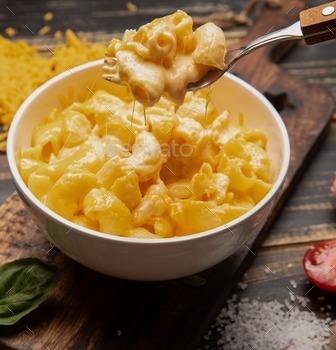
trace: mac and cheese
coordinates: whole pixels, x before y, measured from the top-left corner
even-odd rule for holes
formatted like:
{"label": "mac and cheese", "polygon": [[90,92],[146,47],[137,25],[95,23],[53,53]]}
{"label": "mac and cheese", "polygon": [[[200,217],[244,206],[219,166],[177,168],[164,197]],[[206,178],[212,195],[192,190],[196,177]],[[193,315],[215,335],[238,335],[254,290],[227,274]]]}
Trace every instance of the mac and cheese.
{"label": "mac and cheese", "polygon": [[199,81],[210,69],[223,69],[226,50],[225,36],[222,30],[213,23],[206,23],[193,32],[192,28],[193,24],[192,18],[180,10],[173,14],[162,18],[156,19],[150,23],[140,27],[138,31],[128,29],[124,34],[122,40],[112,39],[107,51],[109,65],[105,67],[104,77],[111,81],[129,86],[135,99],[146,106],[153,106],[163,96],[179,105],[183,102],[189,83]]}
{"label": "mac and cheese", "polygon": [[22,179],[37,198],[56,213],[73,222],[91,229],[111,234],[131,237],[160,238],[187,235],[210,229],[231,221],[246,212],[262,199],[272,186],[269,179],[270,161],[265,151],[266,137],[262,132],[242,125],[232,126],[227,110],[218,115],[205,92],[187,93],[184,104],[177,108],[173,103],[163,97],[155,106],[146,108],[147,124],[143,117],[144,109],[142,105],[123,96],[112,95],[104,91],[98,91],[86,102],[75,102],[63,111],[54,110],[34,130],[29,148],[19,150],[17,160]]}

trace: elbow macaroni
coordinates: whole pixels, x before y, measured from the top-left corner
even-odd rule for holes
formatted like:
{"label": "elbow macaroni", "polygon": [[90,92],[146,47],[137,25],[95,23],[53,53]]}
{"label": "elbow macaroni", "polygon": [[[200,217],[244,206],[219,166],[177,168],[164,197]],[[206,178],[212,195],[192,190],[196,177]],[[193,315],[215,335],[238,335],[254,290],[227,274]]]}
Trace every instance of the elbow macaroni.
{"label": "elbow macaroni", "polygon": [[[266,137],[262,132],[242,125],[235,126],[230,123],[228,111],[218,114],[214,109],[207,94],[201,91],[187,94],[185,103],[178,108],[163,97],[155,106],[146,108],[147,124],[143,117],[144,107],[123,96],[112,95],[104,91],[98,91],[89,99],[83,103],[75,102],[63,111],[55,110],[34,129],[30,147],[18,151],[17,158],[18,167],[24,181],[37,198],[56,213],[73,222],[97,231],[129,237],[148,238],[162,238],[192,234],[213,228],[231,221],[246,212],[262,199],[272,186],[270,180],[270,161],[265,151]],[[190,104],[195,108],[189,114]]]}
{"label": "elbow macaroni", "polygon": [[180,10],[173,14],[162,18],[156,19],[150,23],[140,27],[138,31],[130,30],[125,31],[122,41],[113,38],[107,50],[107,57],[114,59],[109,66],[105,66],[105,78],[116,83],[128,85],[135,99],[146,106],[153,106],[163,96],[181,106],[186,94],[188,83],[197,82],[211,69],[223,69],[226,50],[225,36],[222,30],[213,23],[206,23],[193,32],[192,28],[193,24],[191,17],[184,12]]}

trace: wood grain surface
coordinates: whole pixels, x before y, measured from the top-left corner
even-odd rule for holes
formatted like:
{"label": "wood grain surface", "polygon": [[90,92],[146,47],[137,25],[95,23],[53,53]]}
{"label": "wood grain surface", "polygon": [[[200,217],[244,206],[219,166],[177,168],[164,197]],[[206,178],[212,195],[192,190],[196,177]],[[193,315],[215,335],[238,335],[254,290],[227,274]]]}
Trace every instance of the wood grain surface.
{"label": "wood grain surface", "polygon": [[[204,286],[192,287],[183,280],[144,283],[120,280],[100,275],[81,266],[66,257],[49,243],[30,220],[16,196],[11,197],[0,209],[0,263],[24,256],[34,256],[59,265],[62,270],[62,279],[57,289],[45,303],[13,327],[0,329],[0,339],[14,348],[23,349],[194,349],[202,345],[200,341],[237,282],[255,257],[254,263],[242,280],[250,285],[246,292],[238,289],[234,292],[252,297],[262,296],[264,300],[288,298],[288,291],[285,287],[293,277],[299,282],[297,294],[306,294],[308,286],[301,270],[301,258],[311,241],[326,237],[335,237],[335,214],[329,183],[336,166],[336,126],[334,122],[326,142],[314,162],[312,156],[326,135],[333,106],[331,98],[320,86],[313,84],[313,80],[323,84],[336,96],[336,85],[330,72],[332,59],[329,55],[334,46],[327,44],[327,54],[315,62],[303,53],[295,62],[288,60],[279,67],[271,62],[271,58],[278,60],[289,47],[261,50],[246,58],[235,67],[234,72],[243,77],[267,95],[279,108],[289,131],[293,151],[289,175],[280,204],[284,204],[289,195],[299,183],[299,178],[304,176],[296,193],[288,203],[273,227],[269,236],[264,240],[276,215],[271,218],[265,230],[248,244],[250,251],[245,247],[231,258],[200,275],[206,282]],[[305,7],[301,1],[288,1],[282,13],[267,9],[246,40],[293,21],[299,9]],[[8,178],[5,157],[0,157],[0,174],[7,185]],[[312,291],[313,309],[320,314],[319,293]],[[311,79],[310,83],[287,74],[282,68]],[[211,348],[216,349],[216,341],[219,335],[211,337]],[[265,266],[270,267],[276,274],[264,274]],[[307,163],[311,164],[306,173]],[[256,253],[261,243],[263,247]],[[287,267],[290,262],[294,268]],[[334,308],[335,304],[328,299]]]}

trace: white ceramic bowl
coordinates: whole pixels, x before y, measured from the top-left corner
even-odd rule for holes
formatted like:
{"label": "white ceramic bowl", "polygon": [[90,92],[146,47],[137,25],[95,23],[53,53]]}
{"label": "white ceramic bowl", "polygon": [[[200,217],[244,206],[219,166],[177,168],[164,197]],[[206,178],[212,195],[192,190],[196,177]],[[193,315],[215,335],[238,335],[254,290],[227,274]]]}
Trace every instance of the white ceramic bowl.
{"label": "white ceramic bowl", "polygon": [[94,231],[74,224],[58,215],[45,206],[31,193],[20,176],[15,159],[15,154],[19,147],[29,147],[33,128],[55,107],[59,107],[59,95],[67,95],[70,90],[74,89],[75,97],[82,99],[91,94],[91,91],[101,88],[111,91],[112,85],[102,79],[102,61],[94,61],[69,70],[48,81],[31,94],[16,113],[9,131],[7,153],[11,172],[18,193],[33,219],[51,242],[70,258],[94,270],[108,275],[127,279],[142,280],[161,280],[178,278],[202,271],[222,261],[240,248],[247,240],[261,229],[274,205],[282,187],[289,164],[290,150],[287,132],[280,116],[263,95],[241,79],[229,74],[219,80],[213,89],[213,102],[219,111],[229,109],[235,117],[240,112],[244,113],[245,123],[249,126],[259,128],[265,132],[268,138],[267,151],[271,159],[271,171],[274,184],[271,190],[253,209],[228,224],[203,232],[189,236],[150,240],[119,237]]}

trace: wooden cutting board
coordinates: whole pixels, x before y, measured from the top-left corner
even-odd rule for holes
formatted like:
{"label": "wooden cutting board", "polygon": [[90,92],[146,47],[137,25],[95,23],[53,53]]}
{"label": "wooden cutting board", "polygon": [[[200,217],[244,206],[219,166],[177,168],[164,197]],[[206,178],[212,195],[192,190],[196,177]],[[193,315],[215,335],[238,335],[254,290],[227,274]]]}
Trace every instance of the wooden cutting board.
{"label": "wooden cutting board", "polygon": [[[137,349],[155,350],[174,349],[195,349],[237,282],[250,264],[260,244],[266,235],[288,196],[295,187],[312,155],[325,136],[334,106],[331,98],[322,87],[290,75],[282,70],[275,63],[294,43],[287,43],[273,47],[267,47],[252,54],[236,65],[233,72],[248,81],[267,96],[279,110],[286,124],[291,140],[291,163],[284,189],[275,209],[262,231],[247,244],[249,248],[244,247],[229,259],[206,271],[199,273],[206,283],[201,286],[192,286],[183,279],[163,282],[141,282],[127,281],[104,276],[79,265],[65,256],[50,244],[32,222],[16,195],[11,196],[0,208],[0,263],[23,257],[37,257],[49,262],[56,263],[62,271],[61,280],[55,292],[37,309],[14,326],[0,328],[0,340],[12,347],[19,349]],[[268,32],[292,23],[297,20],[299,11],[305,8],[304,2],[298,0],[287,1],[284,8],[276,9],[267,8],[263,10],[258,21],[244,41],[248,41]]]}

